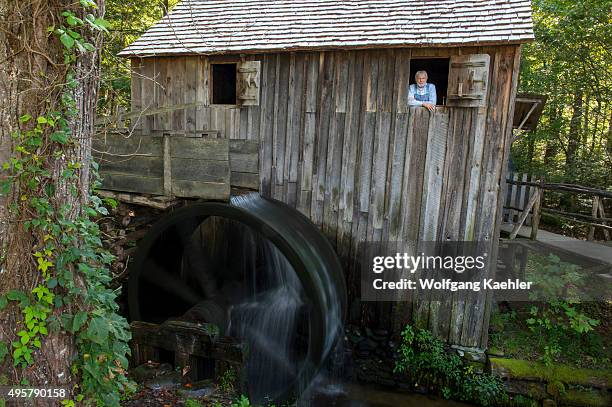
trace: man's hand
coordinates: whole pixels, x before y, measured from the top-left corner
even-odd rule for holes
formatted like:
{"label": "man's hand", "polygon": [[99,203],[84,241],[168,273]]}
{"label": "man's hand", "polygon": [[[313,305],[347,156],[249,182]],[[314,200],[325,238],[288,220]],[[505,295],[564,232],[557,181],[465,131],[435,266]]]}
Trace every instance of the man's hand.
{"label": "man's hand", "polygon": [[429,111],[434,112],[435,110],[435,105],[432,105],[434,104],[428,102],[424,102],[422,105],[428,109]]}

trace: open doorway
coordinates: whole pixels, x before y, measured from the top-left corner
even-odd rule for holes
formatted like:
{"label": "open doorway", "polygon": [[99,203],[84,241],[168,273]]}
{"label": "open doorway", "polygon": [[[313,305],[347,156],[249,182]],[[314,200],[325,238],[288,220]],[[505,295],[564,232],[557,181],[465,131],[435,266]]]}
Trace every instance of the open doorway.
{"label": "open doorway", "polygon": [[437,100],[437,105],[446,105],[446,99],[448,83],[449,64],[450,58],[424,58],[422,59],[416,58],[410,60],[410,84],[416,83],[414,76],[417,71],[423,70],[427,72],[428,76],[428,82],[433,84],[436,86]]}

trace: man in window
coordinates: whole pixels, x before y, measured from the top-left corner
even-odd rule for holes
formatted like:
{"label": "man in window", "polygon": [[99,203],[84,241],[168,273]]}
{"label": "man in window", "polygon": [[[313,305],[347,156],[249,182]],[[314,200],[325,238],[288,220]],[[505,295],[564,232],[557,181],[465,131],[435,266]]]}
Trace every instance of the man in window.
{"label": "man in window", "polygon": [[409,85],[408,104],[411,106],[424,106],[430,111],[434,111],[437,100],[435,84],[427,83],[428,76],[426,71],[421,70],[421,71],[416,72],[415,77],[416,84]]}

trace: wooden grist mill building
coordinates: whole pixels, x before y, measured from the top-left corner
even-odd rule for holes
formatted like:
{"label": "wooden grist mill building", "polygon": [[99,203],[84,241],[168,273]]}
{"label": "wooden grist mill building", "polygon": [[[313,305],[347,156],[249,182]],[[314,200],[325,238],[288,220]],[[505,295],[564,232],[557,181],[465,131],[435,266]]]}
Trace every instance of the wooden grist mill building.
{"label": "wooden grist mill building", "polygon": [[[333,1],[185,0],[120,54],[132,60],[131,136],[109,134],[96,149],[110,153],[101,157],[105,189],[144,194],[227,200],[236,189],[252,189],[288,204],[309,217],[330,238],[345,266],[349,295],[349,318],[389,326],[399,319],[417,321],[453,343],[473,347],[487,345],[488,299],[484,294],[473,299],[420,304],[414,300],[361,307],[358,271],[354,264],[360,241],[396,241],[475,240],[488,242],[493,253],[496,245],[519,68],[520,44],[533,39],[530,0]],[[408,88],[417,70],[426,70],[437,89],[438,105],[434,113],[408,104]]]}

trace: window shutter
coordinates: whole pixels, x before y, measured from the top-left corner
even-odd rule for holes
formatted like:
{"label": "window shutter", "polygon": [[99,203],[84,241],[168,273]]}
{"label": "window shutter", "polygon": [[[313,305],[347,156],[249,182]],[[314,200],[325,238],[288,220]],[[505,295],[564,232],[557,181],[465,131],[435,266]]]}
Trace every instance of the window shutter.
{"label": "window shutter", "polygon": [[242,61],[237,64],[237,92],[239,105],[248,106],[254,106],[259,105],[260,81],[261,61]]}
{"label": "window shutter", "polygon": [[454,55],[450,59],[447,102],[447,106],[474,107],[480,107],[486,104],[490,56],[487,54]]}

